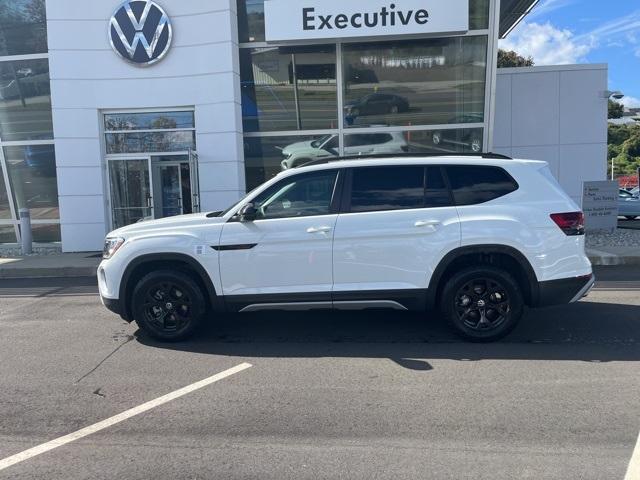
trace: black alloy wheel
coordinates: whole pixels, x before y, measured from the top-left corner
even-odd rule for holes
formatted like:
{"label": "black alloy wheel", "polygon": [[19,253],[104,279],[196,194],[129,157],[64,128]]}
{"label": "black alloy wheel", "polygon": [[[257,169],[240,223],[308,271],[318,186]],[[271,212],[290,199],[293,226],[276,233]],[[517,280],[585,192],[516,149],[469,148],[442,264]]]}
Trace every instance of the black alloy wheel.
{"label": "black alloy wheel", "polygon": [[487,342],[496,340],[505,336],[513,330],[524,313],[524,301],[519,284],[510,274],[500,268],[480,265],[476,267],[469,267],[454,274],[446,280],[442,293],[440,307],[451,325],[458,334],[469,340],[479,342]]}
{"label": "black alloy wheel", "polygon": [[498,281],[488,278],[478,278],[464,284],[457,292],[455,298],[455,308],[459,321],[472,330],[486,331],[495,329],[507,320],[511,310],[509,298],[506,290]]}
{"label": "black alloy wheel", "polygon": [[133,297],[134,315],[139,327],[153,337],[164,341],[174,341],[183,339],[190,335],[200,323],[204,313],[205,307],[204,297],[199,287],[189,275],[179,272],[160,271],[151,273],[142,278],[134,290]]}

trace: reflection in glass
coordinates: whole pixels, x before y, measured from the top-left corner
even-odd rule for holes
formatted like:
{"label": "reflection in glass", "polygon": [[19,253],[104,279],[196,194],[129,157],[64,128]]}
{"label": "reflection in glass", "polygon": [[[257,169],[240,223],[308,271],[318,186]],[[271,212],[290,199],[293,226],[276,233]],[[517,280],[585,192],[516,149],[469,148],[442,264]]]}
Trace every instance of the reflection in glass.
{"label": "reflection in glass", "polygon": [[109,160],[109,172],[113,221],[113,228],[119,228],[151,217],[151,198],[148,162],[145,158],[137,160]]}
{"label": "reflection in glass", "polygon": [[106,150],[108,154],[127,153],[158,152],[183,151],[190,149],[195,149],[195,131],[175,131],[173,132],[146,132],[124,133],[109,133],[105,134],[106,140]]}
{"label": "reflection in glass", "polygon": [[16,243],[17,239],[15,233],[15,229],[13,225],[0,225],[0,243]]}
{"label": "reflection in glass", "polygon": [[47,34],[45,0],[0,0],[0,56],[47,53]]}
{"label": "reflection in glass", "polygon": [[359,168],[353,170],[351,206],[351,212],[362,212],[420,208],[424,207],[424,166],[393,166],[391,167],[381,167]]}
{"label": "reflection in glass", "polygon": [[8,194],[2,173],[2,171],[0,168],[0,219],[10,219],[12,218],[11,214],[9,201]]}
{"label": "reflection in glass", "polygon": [[490,0],[469,0],[469,26],[470,30],[487,29],[489,21],[489,6]]}
{"label": "reflection in glass", "polygon": [[48,60],[43,60],[0,62],[0,138],[4,141],[37,140],[53,138]]}
{"label": "reflection in glass", "polygon": [[337,135],[328,135],[324,136],[297,136],[275,137],[244,137],[245,168],[247,191],[249,191],[275,176],[284,169],[295,167],[320,158],[338,156],[338,143]]}
{"label": "reflection in glass", "polygon": [[54,145],[33,145],[21,147],[5,147],[4,151],[11,188],[17,210],[29,207],[32,219],[59,219],[58,197]]}
{"label": "reflection in glass", "polygon": [[240,49],[240,60],[243,126],[245,132],[271,131],[337,128],[336,52],[334,46],[314,46],[312,47],[279,47],[252,49]]}
{"label": "reflection in glass", "polygon": [[435,153],[481,153],[483,150],[483,128],[476,128],[472,129],[457,129],[422,131],[415,131],[403,132],[409,144],[409,148],[411,152]]}
{"label": "reflection in glass", "polygon": [[265,41],[264,12],[264,0],[237,0],[239,38],[239,42],[250,42]]}
{"label": "reflection in glass", "polygon": [[167,129],[172,129],[195,128],[194,111],[184,111],[182,112],[155,112],[123,113],[105,114],[105,131],[134,130]]}
{"label": "reflection in glass", "polygon": [[366,155],[409,152],[409,147],[408,143],[402,132],[382,132],[380,133],[367,133],[349,134],[345,135],[344,146],[344,150],[345,156]]}
{"label": "reflection in glass", "polygon": [[347,44],[343,46],[344,67],[345,125],[351,127],[398,125],[402,126],[456,123],[463,121],[483,122],[484,112],[487,36],[479,36],[357,44]]}
{"label": "reflection in glass", "polygon": [[46,243],[61,242],[61,230],[59,224],[32,224],[32,237],[34,242],[39,243]]}

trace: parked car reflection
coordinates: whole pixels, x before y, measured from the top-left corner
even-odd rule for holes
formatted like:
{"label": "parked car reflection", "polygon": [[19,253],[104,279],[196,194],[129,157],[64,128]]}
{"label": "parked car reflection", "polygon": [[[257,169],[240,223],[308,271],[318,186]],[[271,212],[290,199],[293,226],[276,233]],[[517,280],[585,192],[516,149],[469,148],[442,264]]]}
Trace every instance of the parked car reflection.
{"label": "parked car reflection", "polygon": [[[345,136],[344,155],[349,156],[406,152],[410,151],[403,132],[390,132],[388,133],[373,133],[349,134]],[[283,148],[282,153],[285,159],[280,163],[283,170],[296,167],[317,159],[329,157],[337,157],[339,146],[337,134],[330,134],[314,140],[293,143]]]}
{"label": "parked car reflection", "polygon": [[350,102],[345,105],[345,115],[354,119],[361,116],[388,114],[395,114],[409,111],[409,102],[406,98],[399,95],[386,93],[374,93],[362,97],[356,100]]}
{"label": "parked car reflection", "polygon": [[[449,130],[435,130],[432,134],[432,142],[434,146],[439,146],[444,144],[453,145],[460,145],[464,147],[468,147],[472,152],[477,153],[482,151],[483,142],[482,139],[482,131],[475,129],[462,130],[454,129]],[[482,123],[484,119],[482,114],[466,114],[453,117],[448,123],[452,124],[471,123]]]}
{"label": "parked car reflection", "polygon": [[629,220],[634,220],[640,216],[640,198],[636,195],[631,192],[624,189],[619,189],[619,198],[618,202],[619,210],[618,215],[624,217]]}

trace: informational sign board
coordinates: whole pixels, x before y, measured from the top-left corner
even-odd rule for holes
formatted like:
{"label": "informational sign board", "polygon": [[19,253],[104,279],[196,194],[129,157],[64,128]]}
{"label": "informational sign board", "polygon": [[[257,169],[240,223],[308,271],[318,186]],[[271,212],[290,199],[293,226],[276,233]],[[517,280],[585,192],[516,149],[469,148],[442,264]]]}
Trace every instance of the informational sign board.
{"label": "informational sign board", "polygon": [[314,40],[379,36],[454,33],[466,32],[469,28],[469,0],[264,0],[265,18],[265,34],[267,42]]}
{"label": "informational sign board", "polygon": [[587,232],[600,231],[606,231],[613,232],[617,228],[618,206],[618,196],[619,184],[615,181],[591,181],[583,183],[583,194],[582,207],[585,217],[585,229]]}

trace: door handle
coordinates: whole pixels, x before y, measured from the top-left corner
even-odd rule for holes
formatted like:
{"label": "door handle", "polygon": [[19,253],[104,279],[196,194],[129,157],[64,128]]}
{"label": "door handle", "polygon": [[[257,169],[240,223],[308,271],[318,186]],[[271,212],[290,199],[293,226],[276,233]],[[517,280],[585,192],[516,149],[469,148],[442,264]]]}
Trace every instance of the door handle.
{"label": "door handle", "polygon": [[436,227],[442,224],[440,223],[442,222],[435,220],[428,220],[430,221],[423,220],[419,220],[421,221],[416,221],[414,225],[416,227],[421,227],[430,226],[435,228]]}
{"label": "door handle", "polygon": [[324,233],[328,232],[332,230],[332,227],[326,226],[322,226],[318,227],[310,227],[306,230],[308,234],[309,233]]}

